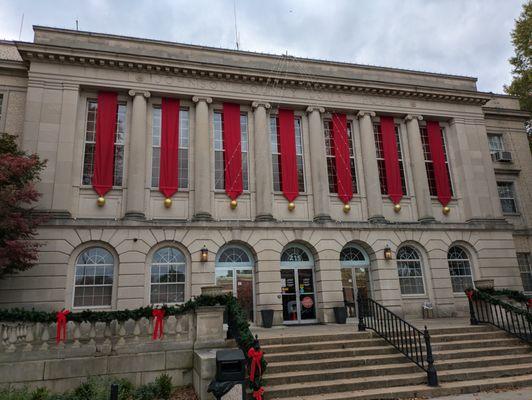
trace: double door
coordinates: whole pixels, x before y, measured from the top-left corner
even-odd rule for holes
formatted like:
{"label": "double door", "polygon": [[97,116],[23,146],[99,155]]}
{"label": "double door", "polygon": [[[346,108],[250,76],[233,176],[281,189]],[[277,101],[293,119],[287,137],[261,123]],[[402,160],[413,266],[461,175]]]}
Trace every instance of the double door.
{"label": "double door", "polygon": [[309,268],[283,268],[281,271],[281,290],[283,309],[283,319],[285,324],[294,324],[317,323],[316,310],[316,301],[313,269]]}
{"label": "double door", "polygon": [[216,268],[216,285],[221,287],[223,293],[232,293],[233,295],[248,317],[250,321],[254,321],[253,292],[253,272],[252,268]]}
{"label": "double door", "polygon": [[348,313],[348,317],[357,317],[357,309],[356,300],[359,293],[364,297],[370,296],[370,280],[369,267],[344,267],[341,271],[344,302]]}

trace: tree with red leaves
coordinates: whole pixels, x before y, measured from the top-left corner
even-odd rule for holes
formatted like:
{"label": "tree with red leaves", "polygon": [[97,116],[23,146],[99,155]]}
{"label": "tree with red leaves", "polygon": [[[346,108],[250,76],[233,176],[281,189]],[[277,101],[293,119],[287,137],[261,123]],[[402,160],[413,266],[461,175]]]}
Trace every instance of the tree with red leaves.
{"label": "tree with red leaves", "polygon": [[31,205],[39,199],[40,193],[35,189],[34,185],[45,165],[45,161],[41,161],[37,154],[29,154],[19,149],[14,136],[2,132],[0,139],[0,278],[32,267],[37,259],[37,251],[39,244],[34,241],[37,226],[42,222],[43,218],[34,214]]}

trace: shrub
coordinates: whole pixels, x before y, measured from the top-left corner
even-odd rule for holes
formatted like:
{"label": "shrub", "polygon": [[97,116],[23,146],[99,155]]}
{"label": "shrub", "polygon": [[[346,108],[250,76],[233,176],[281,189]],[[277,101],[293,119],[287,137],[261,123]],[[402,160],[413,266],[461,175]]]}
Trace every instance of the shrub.
{"label": "shrub", "polygon": [[158,392],[158,396],[162,399],[167,400],[169,399],[172,393],[173,386],[172,383],[172,379],[169,375],[165,374],[162,374],[156,378],[155,383],[157,387]]}

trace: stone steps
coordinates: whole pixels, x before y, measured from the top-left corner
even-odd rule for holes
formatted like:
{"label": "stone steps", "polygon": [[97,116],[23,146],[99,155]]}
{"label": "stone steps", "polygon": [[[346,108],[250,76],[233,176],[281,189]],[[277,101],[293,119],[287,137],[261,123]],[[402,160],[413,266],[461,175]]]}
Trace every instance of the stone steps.
{"label": "stone steps", "polygon": [[440,386],[434,389],[426,385],[427,374],[384,340],[373,333],[348,333],[313,336],[289,336],[269,339],[263,346],[269,364],[266,376],[266,399],[318,399],[322,400],[394,398],[421,396],[429,397],[486,390],[499,387],[532,385],[532,347],[492,327],[480,326],[470,327],[440,328],[431,333]]}

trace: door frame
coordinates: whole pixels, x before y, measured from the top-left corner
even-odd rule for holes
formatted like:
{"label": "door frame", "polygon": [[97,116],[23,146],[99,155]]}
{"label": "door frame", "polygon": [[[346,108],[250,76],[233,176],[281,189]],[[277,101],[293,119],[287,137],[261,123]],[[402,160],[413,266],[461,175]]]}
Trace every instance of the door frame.
{"label": "door frame", "polygon": [[[364,269],[368,272],[368,291],[371,295],[373,288],[371,269],[371,262],[369,257],[366,251],[360,246],[351,242],[350,244],[346,245],[342,250],[349,248],[353,248],[361,252],[365,260],[340,260],[341,269],[349,269],[353,285],[352,286],[354,299],[356,305],[356,301],[358,294],[358,286],[356,280],[355,268],[359,268]],[[358,311],[355,306],[355,314],[358,314]]]}
{"label": "door frame", "polygon": [[[314,265],[314,259],[308,249],[304,246],[294,243],[286,247],[281,254],[283,254],[287,250],[294,247],[299,248],[307,254],[309,261],[298,261],[280,262],[280,270],[292,270],[294,273],[294,282],[296,291],[295,295],[296,299],[298,319],[295,321],[285,321],[283,317],[283,325],[297,325],[314,324],[318,323],[317,314],[318,316],[317,298],[316,283]],[[301,304],[299,288],[299,275],[298,273],[300,269],[303,270],[310,270],[312,274],[314,305],[315,314],[316,318],[307,320],[301,320]],[[280,296],[284,296],[282,292]]]}

